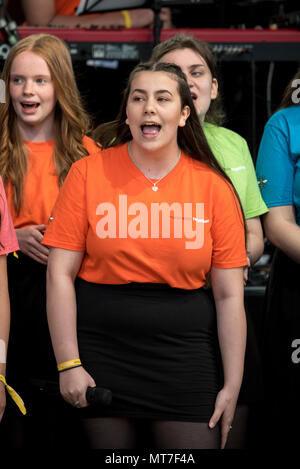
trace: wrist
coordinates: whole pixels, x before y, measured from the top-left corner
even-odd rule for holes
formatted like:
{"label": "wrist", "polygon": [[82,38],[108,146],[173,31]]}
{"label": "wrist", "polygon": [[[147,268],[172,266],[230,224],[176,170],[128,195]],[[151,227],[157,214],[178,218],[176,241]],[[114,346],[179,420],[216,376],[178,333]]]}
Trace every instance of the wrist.
{"label": "wrist", "polygon": [[83,366],[79,358],[75,358],[77,359],[73,359],[57,364],[57,368],[59,373],[75,368]]}
{"label": "wrist", "polygon": [[235,382],[225,383],[224,382],[223,388],[224,390],[229,392],[231,394],[239,394],[241,385],[241,381]]}

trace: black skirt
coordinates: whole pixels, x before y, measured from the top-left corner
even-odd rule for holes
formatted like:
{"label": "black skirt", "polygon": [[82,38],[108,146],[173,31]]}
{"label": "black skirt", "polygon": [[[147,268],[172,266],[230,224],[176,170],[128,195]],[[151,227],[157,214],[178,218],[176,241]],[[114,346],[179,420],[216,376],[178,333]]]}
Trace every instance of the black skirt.
{"label": "black skirt", "polygon": [[77,306],[77,322],[80,357],[84,367],[91,375],[98,386],[111,389],[113,397],[111,405],[106,407],[94,406],[81,410],[80,415],[91,416],[141,418],[203,422],[208,422],[213,412],[216,396],[220,388],[219,377],[220,359],[217,342],[215,310],[210,298],[203,289],[188,291],[157,284],[100,285],[89,283],[77,278],[76,284]]}
{"label": "black skirt", "polygon": [[58,375],[47,321],[46,304],[46,266],[19,252],[17,259],[13,254],[9,254],[7,260],[8,280],[11,310],[11,323],[8,353],[8,365],[7,372],[12,386],[15,385],[18,390],[23,392],[32,382],[51,381],[58,382]]}
{"label": "black skirt", "polygon": [[[286,415],[290,414],[292,420],[296,410],[300,411],[300,290],[300,265],[294,262],[281,251],[276,249],[273,258],[271,271],[266,293],[265,306],[265,313],[263,331],[263,358],[265,389],[265,398],[276,413],[280,412],[280,407]],[[289,411],[292,406],[292,415]]]}

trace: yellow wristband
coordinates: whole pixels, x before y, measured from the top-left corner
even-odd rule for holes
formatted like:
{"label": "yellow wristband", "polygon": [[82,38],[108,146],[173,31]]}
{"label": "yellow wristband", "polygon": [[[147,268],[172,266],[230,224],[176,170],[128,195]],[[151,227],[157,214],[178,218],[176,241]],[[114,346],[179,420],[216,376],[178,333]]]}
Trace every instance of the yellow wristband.
{"label": "yellow wristband", "polygon": [[57,367],[58,371],[62,371],[73,367],[81,365],[81,363],[80,359],[74,359],[58,364]]}
{"label": "yellow wristband", "polygon": [[6,383],[6,381],[5,377],[1,374],[0,375],[0,382],[2,382],[5,386],[7,391],[18,407],[24,416],[26,413],[26,409],[23,401],[17,392],[10,386]]}
{"label": "yellow wristband", "polygon": [[124,18],[125,24],[125,28],[130,29],[131,27],[131,21],[130,14],[128,10],[122,10],[121,12]]}

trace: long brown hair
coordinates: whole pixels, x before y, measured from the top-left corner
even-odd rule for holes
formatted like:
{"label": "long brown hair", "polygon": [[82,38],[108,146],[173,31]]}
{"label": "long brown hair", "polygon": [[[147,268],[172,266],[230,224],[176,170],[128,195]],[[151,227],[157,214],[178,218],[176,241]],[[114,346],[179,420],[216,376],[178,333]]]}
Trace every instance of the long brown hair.
{"label": "long brown hair", "polygon": [[[185,33],[178,33],[167,40],[155,46],[152,52],[151,61],[161,61],[166,54],[173,51],[185,49],[190,49],[203,58],[207,64],[213,79],[218,80],[219,74],[217,62],[209,44]],[[216,99],[212,100],[209,108],[205,116],[205,121],[216,125],[223,125],[225,118],[225,114],[220,93],[218,92]]]}
{"label": "long brown hair", "polygon": [[[294,76],[290,81],[285,90],[279,107],[276,111],[292,106],[299,104],[299,100],[298,102],[294,99],[293,98],[296,91],[297,86],[299,90],[300,80],[300,68],[299,66],[298,70]],[[298,80],[297,84],[295,81]],[[296,93],[299,94],[299,92]]]}
{"label": "long brown hair", "polygon": [[66,44],[57,37],[46,34],[35,34],[21,40],[12,48],[5,62],[2,75],[6,88],[6,102],[0,106],[0,171],[5,185],[10,181],[13,191],[13,201],[16,212],[19,213],[22,203],[23,187],[28,164],[28,158],[26,146],[20,134],[14,109],[10,99],[9,90],[10,74],[12,63],[16,56],[25,51],[31,51],[43,58],[48,66],[53,80],[57,99],[55,114],[54,161],[60,186],[65,178],[73,162],[88,154],[87,150],[82,143],[83,136],[89,131],[91,126],[89,118],[83,107],[75,79],[71,58]]}

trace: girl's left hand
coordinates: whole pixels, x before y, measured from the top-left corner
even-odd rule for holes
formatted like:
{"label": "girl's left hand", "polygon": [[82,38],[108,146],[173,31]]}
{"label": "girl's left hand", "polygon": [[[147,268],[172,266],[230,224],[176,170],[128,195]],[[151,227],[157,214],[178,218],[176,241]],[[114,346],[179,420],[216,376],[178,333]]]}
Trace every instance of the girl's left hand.
{"label": "girl's left hand", "polygon": [[221,418],[221,449],[224,449],[227,441],[228,436],[234,416],[237,401],[238,397],[238,392],[229,389],[229,387],[223,387],[218,394],[216,399],[214,412],[209,422],[209,427],[214,428]]}

